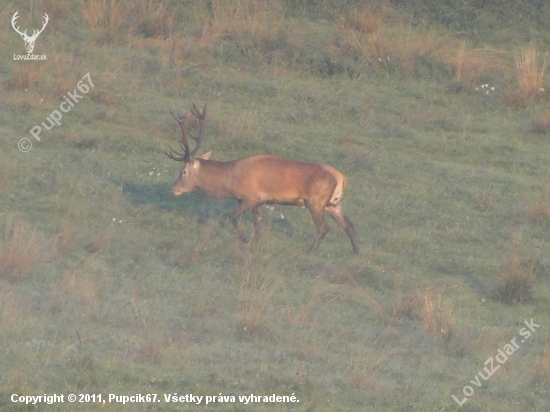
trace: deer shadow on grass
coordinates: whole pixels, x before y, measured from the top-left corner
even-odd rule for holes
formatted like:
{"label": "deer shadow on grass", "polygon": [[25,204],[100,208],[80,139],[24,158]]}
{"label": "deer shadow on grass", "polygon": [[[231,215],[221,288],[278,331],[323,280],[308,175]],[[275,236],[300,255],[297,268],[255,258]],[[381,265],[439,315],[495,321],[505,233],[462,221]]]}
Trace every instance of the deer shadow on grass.
{"label": "deer shadow on grass", "polygon": [[[119,178],[110,178],[109,182],[121,188],[123,195],[136,207],[143,205],[157,206],[160,210],[174,214],[175,218],[187,215],[194,215],[199,223],[204,224],[211,216],[218,216],[230,223],[230,217],[235,209],[237,202],[231,199],[208,199],[204,195],[197,191],[186,193],[180,196],[176,196],[171,193],[173,182],[145,183],[139,183],[131,180]],[[264,210],[265,219],[265,223],[270,223],[270,227],[276,224],[279,228],[286,236],[291,237],[294,235],[294,228],[287,219],[280,219],[276,217],[272,217],[273,213],[268,210]],[[251,212],[243,214],[243,219],[251,222]]]}
{"label": "deer shadow on grass", "polygon": [[175,196],[171,193],[171,189],[173,182],[143,183],[121,178],[112,178],[108,180],[120,188],[125,198],[130,200],[131,204],[136,207],[144,205],[149,205],[158,207],[162,211],[173,213],[176,215],[185,215],[189,214],[197,216],[197,222],[204,223],[211,215],[230,215],[234,208],[234,202],[230,201],[222,201],[214,202],[204,197],[201,193],[197,192],[188,193],[181,196]]}

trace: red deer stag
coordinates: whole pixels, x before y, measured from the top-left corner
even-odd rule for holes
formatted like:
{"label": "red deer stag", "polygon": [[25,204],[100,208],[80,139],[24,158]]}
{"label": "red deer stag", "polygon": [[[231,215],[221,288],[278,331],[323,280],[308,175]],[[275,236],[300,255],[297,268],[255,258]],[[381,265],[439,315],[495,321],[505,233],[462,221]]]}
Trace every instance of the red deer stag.
{"label": "red deer stag", "polygon": [[[185,115],[175,114],[170,110],[172,116],[178,123],[183,136],[179,141],[182,152],[175,151],[171,148],[165,155],[176,161],[184,161],[185,165],[172,189],[172,193],[177,196],[197,189],[208,197],[222,199],[234,199],[239,203],[231,216],[231,222],[235,227],[241,240],[248,242],[240,227],[240,218],[245,211],[252,209],[254,227],[256,236],[260,235],[261,208],[262,204],[273,204],[292,205],[304,207],[310,211],[317,230],[317,235],[310,251],[315,251],[328,231],[324,215],[325,210],[349,236],[355,253],[360,253],[353,225],[343,212],[341,201],[342,195],[347,183],[346,177],[331,166],[266,155],[256,155],[241,159],[224,162],[209,160],[212,151],[196,158],[204,133],[204,125],[206,114],[206,103],[201,113],[194,105]],[[192,151],[189,147],[185,122],[191,114],[198,120],[199,126],[198,137],[190,136],[197,143]]]}

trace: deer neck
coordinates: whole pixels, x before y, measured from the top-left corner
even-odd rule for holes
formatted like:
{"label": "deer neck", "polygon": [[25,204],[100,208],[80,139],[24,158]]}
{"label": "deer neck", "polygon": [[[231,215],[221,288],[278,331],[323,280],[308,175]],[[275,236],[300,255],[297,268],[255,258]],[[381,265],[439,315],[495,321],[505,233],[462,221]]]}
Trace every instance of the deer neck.
{"label": "deer neck", "polygon": [[200,162],[197,188],[204,194],[209,197],[222,199],[229,198],[233,198],[233,196],[228,189],[228,185],[234,162],[223,162],[211,160],[197,159]]}

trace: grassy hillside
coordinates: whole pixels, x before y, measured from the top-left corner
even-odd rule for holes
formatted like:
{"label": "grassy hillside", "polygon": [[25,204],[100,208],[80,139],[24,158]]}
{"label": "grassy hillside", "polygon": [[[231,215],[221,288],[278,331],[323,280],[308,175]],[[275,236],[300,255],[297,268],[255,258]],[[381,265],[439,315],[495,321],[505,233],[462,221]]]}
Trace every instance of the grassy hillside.
{"label": "grassy hillside", "polygon": [[[548,410],[550,375],[550,232],[550,89],[546,72],[550,9],[544,2],[489,2],[477,9],[474,2],[394,1],[351,2],[230,0],[226,1],[39,1],[0,3],[1,30],[0,91],[0,346],[0,410],[97,410],[100,402],[30,406],[10,401],[13,395],[76,394],[157,395],[157,403],[104,403],[112,410],[294,410],[298,411],[417,410]],[[180,132],[168,109],[187,110],[192,102],[209,104],[203,151],[213,150],[213,160],[226,160],[263,153],[331,164],[349,179],[342,205],[355,226],[362,253],[354,256],[347,235],[330,220],[330,231],[316,253],[306,254],[316,231],[308,211],[287,206],[264,207],[263,238],[246,245],[239,241],[228,217],[236,202],[208,200],[196,192],[176,198],[169,192],[182,166],[163,154]],[[21,31],[38,29],[46,12],[50,21],[37,40],[33,54],[48,56],[46,61],[13,60],[25,52],[24,41],[9,25],[16,10]],[[300,402],[243,404],[238,395],[295,396]],[[210,404],[166,403],[164,394],[214,396]],[[47,131],[42,124],[56,110],[63,116]],[[486,378],[490,356],[500,368]],[[498,350],[509,352],[505,362],[498,364]],[[40,142],[28,131],[40,125]],[[252,230],[250,215],[244,215],[245,228]]]}

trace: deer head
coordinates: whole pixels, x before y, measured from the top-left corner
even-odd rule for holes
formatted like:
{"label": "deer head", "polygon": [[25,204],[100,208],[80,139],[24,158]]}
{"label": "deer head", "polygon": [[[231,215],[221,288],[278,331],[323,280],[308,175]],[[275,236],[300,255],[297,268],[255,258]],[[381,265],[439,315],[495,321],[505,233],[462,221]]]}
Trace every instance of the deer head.
{"label": "deer head", "polygon": [[12,19],[12,26],[17,33],[21,35],[26,44],[26,50],[28,54],[32,53],[34,48],[36,39],[46,26],[49,20],[48,16],[45,12],[44,17],[44,21],[43,26],[40,30],[34,30],[32,36],[28,36],[26,32],[21,32],[18,27],[15,26],[18,15],[18,11],[16,11]]}

